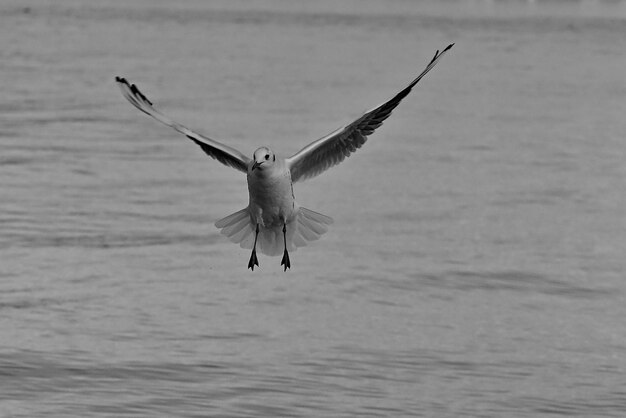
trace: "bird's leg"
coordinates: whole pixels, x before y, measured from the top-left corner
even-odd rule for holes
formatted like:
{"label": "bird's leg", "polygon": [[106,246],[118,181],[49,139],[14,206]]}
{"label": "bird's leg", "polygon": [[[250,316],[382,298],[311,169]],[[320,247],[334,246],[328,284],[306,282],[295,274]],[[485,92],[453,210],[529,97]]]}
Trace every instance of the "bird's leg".
{"label": "bird's leg", "polygon": [[258,260],[256,254],[256,248],[257,240],[259,232],[259,227],[258,222],[256,225],[255,238],[253,247],[251,255],[248,266],[249,269],[254,270],[254,265],[259,266]]}
{"label": "bird's leg", "polygon": [[284,271],[286,271],[288,267],[289,269],[290,267],[290,262],[289,255],[287,250],[286,229],[286,225],[285,223],[283,227],[284,245],[284,254],[281,262],[281,266],[285,265],[284,266]]}

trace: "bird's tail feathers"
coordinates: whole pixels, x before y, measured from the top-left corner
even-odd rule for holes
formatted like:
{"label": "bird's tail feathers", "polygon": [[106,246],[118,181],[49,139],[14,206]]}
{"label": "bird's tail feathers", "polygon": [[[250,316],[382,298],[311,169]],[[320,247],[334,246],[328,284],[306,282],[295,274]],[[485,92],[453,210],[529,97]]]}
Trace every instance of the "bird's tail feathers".
{"label": "bird's tail feathers", "polygon": [[293,235],[290,238],[288,230],[288,238],[295,247],[301,247],[306,245],[308,241],[313,241],[319,239],[328,229],[328,225],[333,224],[333,219],[327,216],[303,207],[300,207],[297,217],[293,223],[296,227],[291,229]]}
{"label": "bird's tail feathers", "polygon": [[254,233],[255,229],[250,216],[248,208],[245,208],[217,221],[214,225],[221,230],[221,233],[230,239],[234,243],[240,244],[241,247],[251,249],[254,242]]}
{"label": "bird's tail feathers", "polygon": [[[300,207],[297,216],[287,224],[287,249],[294,252],[297,247],[306,246],[307,242],[316,240],[328,230],[328,226],[334,221],[329,217],[306,208]],[[232,242],[240,244],[241,248],[252,249],[254,242],[256,226],[250,216],[248,207],[215,222],[215,226],[220,229],[222,234],[229,238]],[[257,240],[257,250],[265,255],[274,256],[282,255],[284,247],[282,224],[269,227],[261,227]]]}

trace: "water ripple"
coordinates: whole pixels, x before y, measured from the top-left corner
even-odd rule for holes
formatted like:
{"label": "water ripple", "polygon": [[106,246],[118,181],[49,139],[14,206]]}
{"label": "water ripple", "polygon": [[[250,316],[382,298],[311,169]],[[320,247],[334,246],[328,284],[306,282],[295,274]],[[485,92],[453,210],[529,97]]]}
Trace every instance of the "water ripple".
{"label": "water ripple", "polygon": [[60,248],[67,247],[107,249],[112,248],[144,247],[155,246],[165,246],[175,244],[180,244],[210,246],[220,241],[219,236],[206,234],[166,234],[133,232],[128,234],[122,233],[104,233],[67,235],[39,234],[27,235],[23,233],[17,234],[5,234],[0,240],[0,248],[24,247],[29,248],[44,248],[49,247]]}
{"label": "water ripple", "polygon": [[511,270],[478,272],[474,271],[462,271],[458,270],[435,275],[422,275],[416,276],[424,285],[442,288],[451,288],[466,291],[480,290],[485,291],[506,291],[526,293],[538,293],[557,296],[586,299],[590,298],[607,297],[614,295],[614,290],[595,287],[593,288],[582,286],[563,280],[558,280],[542,274],[530,272]]}

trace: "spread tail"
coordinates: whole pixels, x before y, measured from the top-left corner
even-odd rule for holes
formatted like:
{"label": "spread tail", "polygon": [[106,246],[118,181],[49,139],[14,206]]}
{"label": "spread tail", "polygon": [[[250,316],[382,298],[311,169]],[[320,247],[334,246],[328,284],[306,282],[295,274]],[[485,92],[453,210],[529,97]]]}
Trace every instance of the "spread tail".
{"label": "spread tail", "polygon": [[[305,246],[307,242],[316,240],[328,230],[328,225],[332,224],[332,218],[300,206],[297,216],[287,224],[287,249],[294,252],[297,247]],[[247,207],[215,222],[215,226],[220,229],[222,234],[229,238],[232,242],[240,244],[241,248],[252,249],[254,244],[255,226]],[[257,243],[257,251],[270,256],[282,255],[284,249],[282,225],[273,225],[269,227],[260,227]]]}

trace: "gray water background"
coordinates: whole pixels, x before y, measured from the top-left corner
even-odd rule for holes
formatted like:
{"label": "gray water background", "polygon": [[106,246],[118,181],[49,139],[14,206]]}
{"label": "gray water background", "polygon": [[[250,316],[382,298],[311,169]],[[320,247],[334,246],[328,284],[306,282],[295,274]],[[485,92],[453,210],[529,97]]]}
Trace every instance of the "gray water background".
{"label": "gray water background", "polygon": [[[418,416],[435,417],[623,417],[626,410],[626,4],[622,1],[324,1],[316,2],[258,1],[6,1],[0,8],[0,417],[314,417]],[[118,74],[138,83],[160,109],[186,125],[248,153],[266,144],[285,157],[394,94],[422,69],[434,53],[454,41],[456,45],[363,148],[339,166],[294,188],[299,203],[336,219],[323,239],[292,254],[292,269],[283,274],[278,259],[261,256],[259,270],[247,271],[248,253],[219,235],[212,222],[247,205],[246,177],[207,158],[195,144],[138,112],[124,100],[113,80]]]}

